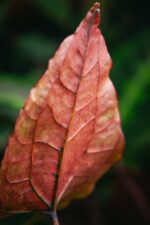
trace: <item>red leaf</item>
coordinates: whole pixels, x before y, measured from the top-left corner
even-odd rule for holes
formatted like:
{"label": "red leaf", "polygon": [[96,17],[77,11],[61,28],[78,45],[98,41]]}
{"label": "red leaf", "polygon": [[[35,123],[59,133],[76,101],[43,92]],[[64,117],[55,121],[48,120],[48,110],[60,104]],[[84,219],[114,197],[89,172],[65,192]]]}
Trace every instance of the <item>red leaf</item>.
{"label": "red leaf", "polygon": [[65,39],[49,63],[48,68],[45,73],[36,86],[32,89],[28,98],[17,120],[14,133],[9,139],[8,146],[5,153],[0,172],[0,191],[1,213],[8,213],[30,211],[36,210],[41,211],[47,211],[54,210],[59,206],[63,206],[73,199],[85,196],[93,190],[96,182],[114,162],[118,161],[121,157],[124,146],[124,138],[121,130],[116,93],[112,83],[109,78],[109,73],[112,63],[103,37],[99,28],[100,15],[99,4],[96,2],[81,23],[74,34]]}

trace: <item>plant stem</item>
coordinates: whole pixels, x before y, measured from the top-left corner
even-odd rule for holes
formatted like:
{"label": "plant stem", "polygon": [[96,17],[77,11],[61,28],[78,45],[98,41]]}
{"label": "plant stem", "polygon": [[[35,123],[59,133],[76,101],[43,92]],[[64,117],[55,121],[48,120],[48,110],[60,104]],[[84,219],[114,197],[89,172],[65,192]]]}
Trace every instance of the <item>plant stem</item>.
{"label": "plant stem", "polygon": [[53,225],[60,225],[59,222],[56,211],[53,211],[50,213],[53,221]]}

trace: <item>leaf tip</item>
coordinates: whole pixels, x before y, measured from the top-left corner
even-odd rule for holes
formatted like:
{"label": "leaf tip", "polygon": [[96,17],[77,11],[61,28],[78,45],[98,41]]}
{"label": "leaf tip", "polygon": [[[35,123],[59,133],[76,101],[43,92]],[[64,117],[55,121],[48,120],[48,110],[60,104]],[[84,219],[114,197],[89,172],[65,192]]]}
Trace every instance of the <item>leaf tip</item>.
{"label": "leaf tip", "polygon": [[95,3],[90,10],[92,13],[98,12],[99,14],[100,10],[100,3],[99,2],[95,2]]}
{"label": "leaf tip", "polygon": [[100,3],[99,2],[95,2],[95,3],[90,10],[90,11],[94,17],[95,18],[95,22],[98,24],[99,24],[100,18]]}

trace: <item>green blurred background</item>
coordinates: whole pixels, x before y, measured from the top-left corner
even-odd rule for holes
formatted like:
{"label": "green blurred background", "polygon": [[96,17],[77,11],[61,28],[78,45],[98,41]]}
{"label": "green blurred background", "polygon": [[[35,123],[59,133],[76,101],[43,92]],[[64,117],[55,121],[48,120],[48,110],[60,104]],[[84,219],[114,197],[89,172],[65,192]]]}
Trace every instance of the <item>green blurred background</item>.
{"label": "green blurred background", "polygon": [[[149,21],[148,16],[149,12],[148,1],[122,0],[101,0],[102,23],[101,28],[107,42],[108,48],[113,60],[113,69],[110,75],[117,89],[119,98],[119,105],[121,113],[123,129],[126,137],[126,149],[122,162],[114,167],[99,181],[93,194],[84,200],[74,202],[66,209],[59,212],[61,225],[78,225],[82,224],[89,225],[145,225],[150,224],[150,125],[150,41]],[[16,118],[31,88],[41,76],[46,68],[49,59],[54,53],[63,39],[68,35],[73,32],[85,14],[95,1],[91,0],[0,0],[0,155],[2,159],[8,137],[12,131],[15,123]],[[51,224],[48,217],[44,215],[34,214],[17,215],[1,220],[0,225],[46,225]]]}

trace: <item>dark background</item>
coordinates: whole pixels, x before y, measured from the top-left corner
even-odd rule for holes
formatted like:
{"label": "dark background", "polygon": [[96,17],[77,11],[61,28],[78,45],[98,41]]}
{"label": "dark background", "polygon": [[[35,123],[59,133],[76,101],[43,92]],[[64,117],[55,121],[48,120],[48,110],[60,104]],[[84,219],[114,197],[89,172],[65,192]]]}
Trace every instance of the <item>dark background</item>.
{"label": "dark background", "polygon": [[[113,69],[110,75],[116,87],[119,97],[119,105],[121,113],[123,129],[126,137],[126,149],[122,162],[114,167],[99,181],[93,194],[88,199],[73,202],[69,207],[59,212],[59,216],[61,225],[132,225],[150,225],[150,178],[149,174],[150,170],[150,38],[149,21],[148,17],[149,13],[148,1],[121,0],[101,0],[102,23],[101,28],[106,40],[109,51],[113,59]],[[63,39],[68,35],[73,32],[85,14],[95,1],[91,0],[4,0],[0,0],[0,153],[2,158],[7,141],[7,139],[14,126],[16,118],[31,88],[43,73],[47,66],[48,61],[56,50]],[[51,225],[48,216],[36,214],[17,215],[1,220],[0,225]]]}

